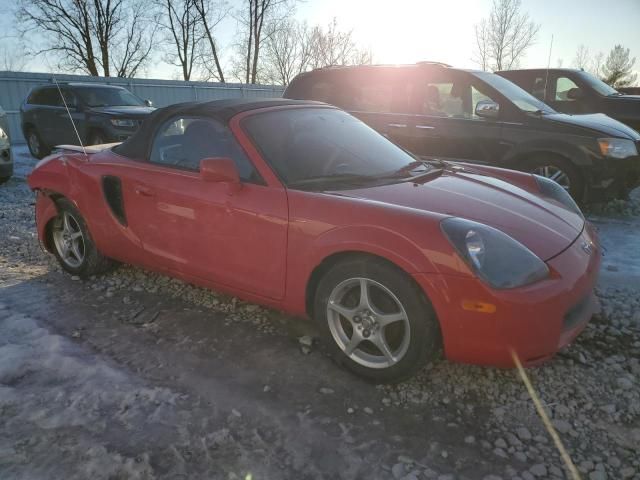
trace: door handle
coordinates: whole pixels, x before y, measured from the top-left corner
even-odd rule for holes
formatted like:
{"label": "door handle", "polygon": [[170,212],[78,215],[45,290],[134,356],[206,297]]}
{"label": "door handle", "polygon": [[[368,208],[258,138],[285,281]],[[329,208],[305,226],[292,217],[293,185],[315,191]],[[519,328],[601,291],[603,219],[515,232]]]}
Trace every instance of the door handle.
{"label": "door handle", "polygon": [[141,185],[137,185],[134,190],[135,190],[135,193],[141,196],[150,197],[154,196],[154,193],[152,189],[146,186]]}
{"label": "door handle", "polygon": [[427,130],[434,130],[435,128],[435,127],[427,125],[416,125],[417,130],[418,129]]}
{"label": "door handle", "polygon": [[388,124],[388,127],[395,128],[405,128],[408,126],[405,124],[395,123],[392,123]]}

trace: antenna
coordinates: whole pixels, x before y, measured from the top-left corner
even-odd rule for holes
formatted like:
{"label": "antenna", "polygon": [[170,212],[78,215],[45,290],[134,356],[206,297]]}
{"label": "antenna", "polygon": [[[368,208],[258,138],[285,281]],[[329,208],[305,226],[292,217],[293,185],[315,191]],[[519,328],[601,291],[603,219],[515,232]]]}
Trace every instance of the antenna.
{"label": "antenna", "polygon": [[548,61],[545,78],[544,91],[544,100],[545,102],[547,98],[546,96],[547,92],[547,88],[549,73],[550,64],[553,45],[553,41],[554,37],[552,33],[550,48],[549,52]]}
{"label": "antenna", "polygon": [[58,82],[54,74],[52,72],[52,77],[55,83],[63,103],[70,119],[72,125],[77,137],[85,157],[87,157],[87,154],[78,131],[67,104]]}

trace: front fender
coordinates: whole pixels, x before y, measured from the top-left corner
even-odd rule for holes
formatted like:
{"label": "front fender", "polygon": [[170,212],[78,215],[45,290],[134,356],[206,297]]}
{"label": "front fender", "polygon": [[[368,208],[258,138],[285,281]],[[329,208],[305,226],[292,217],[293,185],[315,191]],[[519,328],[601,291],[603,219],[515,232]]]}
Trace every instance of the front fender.
{"label": "front fender", "polygon": [[581,166],[591,166],[593,163],[593,153],[584,142],[584,137],[572,137],[576,139],[575,144],[560,140],[551,140],[547,139],[530,141],[519,143],[506,154],[504,158],[504,167],[516,169],[520,168],[520,161],[524,158],[537,154],[555,154],[566,158],[576,165]]}
{"label": "front fender", "polygon": [[51,253],[53,253],[48,241],[46,233],[46,228],[49,222],[58,215],[58,210],[54,201],[42,191],[38,191],[37,195],[35,208],[36,224],[39,242],[45,249]]}
{"label": "front fender", "polygon": [[437,272],[436,268],[426,255],[423,248],[407,237],[386,228],[372,225],[348,225],[334,228],[317,237],[313,243],[311,250],[313,254],[309,262],[312,266],[311,271],[325,259],[337,253],[346,252],[359,252],[372,254],[386,259],[400,267],[408,273],[423,272]]}

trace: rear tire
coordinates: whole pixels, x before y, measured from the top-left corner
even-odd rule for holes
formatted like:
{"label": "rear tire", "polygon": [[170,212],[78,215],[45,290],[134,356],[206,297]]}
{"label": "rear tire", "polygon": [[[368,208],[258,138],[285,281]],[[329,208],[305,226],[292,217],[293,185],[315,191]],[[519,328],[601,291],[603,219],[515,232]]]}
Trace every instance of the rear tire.
{"label": "rear tire", "polygon": [[[337,362],[352,372],[368,380],[378,383],[395,383],[410,377],[429,361],[436,359],[440,355],[442,342],[439,325],[432,307],[419,288],[407,274],[396,267],[382,260],[367,256],[355,256],[331,267],[319,281],[314,300],[314,316],[326,338],[328,346]],[[363,287],[367,294],[362,296]]]}
{"label": "rear tire", "polygon": [[38,159],[41,159],[50,153],[50,148],[43,142],[41,137],[38,133],[35,128],[32,127],[27,130],[26,138],[29,150],[32,156]]}
{"label": "rear tire", "polygon": [[73,275],[77,275],[83,278],[108,271],[115,263],[100,253],[95,246],[85,221],[75,206],[68,200],[63,198],[56,202],[59,214],[52,221],[49,232],[52,249],[62,268]]}
{"label": "rear tire", "polygon": [[582,174],[572,162],[565,158],[552,153],[539,153],[527,159],[521,167],[522,170],[546,177],[557,182],[571,194],[575,201],[581,203],[583,199],[585,191],[585,182]]}

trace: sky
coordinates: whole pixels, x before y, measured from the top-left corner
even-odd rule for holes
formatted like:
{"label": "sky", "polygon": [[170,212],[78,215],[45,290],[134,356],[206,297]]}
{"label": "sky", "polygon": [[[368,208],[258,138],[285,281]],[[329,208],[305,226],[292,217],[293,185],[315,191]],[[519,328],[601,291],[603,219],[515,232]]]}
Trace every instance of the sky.
{"label": "sky", "polygon": [[[335,17],[341,29],[351,31],[360,45],[372,51],[375,63],[411,63],[423,60],[441,61],[462,68],[478,67],[473,61],[474,25],[488,15],[492,0],[302,0],[296,8],[296,19],[312,24],[328,25]],[[520,67],[543,67],[547,65],[552,36],[551,67],[572,66],[577,48],[582,44],[589,48],[591,55],[602,52],[606,55],[617,43],[631,49],[631,56],[637,57],[635,70],[640,72],[640,0],[522,0],[522,10],[528,12],[533,21],[541,25],[536,42],[527,52]],[[218,27],[217,33],[227,62],[236,29],[236,20],[230,17]],[[157,59],[145,74],[150,78],[176,78],[176,69]],[[48,70],[45,59],[37,58],[29,62],[28,69],[35,71]],[[14,0],[0,0],[0,12],[14,5]],[[3,39],[4,46],[8,48],[13,40]],[[5,26],[10,15],[3,15]],[[240,0],[231,0],[232,5]]]}

